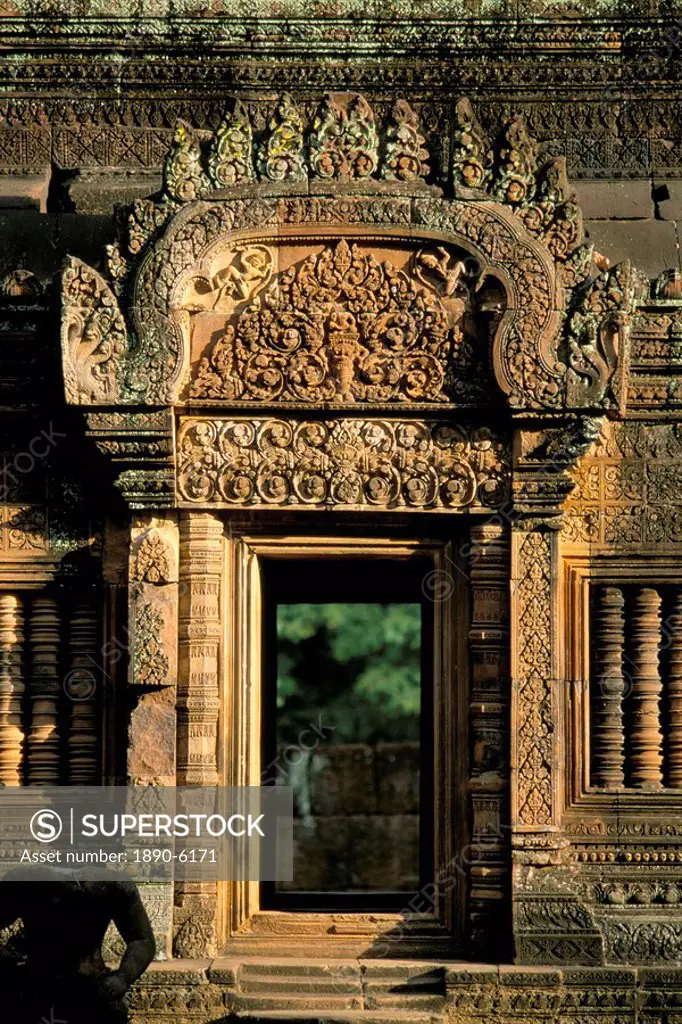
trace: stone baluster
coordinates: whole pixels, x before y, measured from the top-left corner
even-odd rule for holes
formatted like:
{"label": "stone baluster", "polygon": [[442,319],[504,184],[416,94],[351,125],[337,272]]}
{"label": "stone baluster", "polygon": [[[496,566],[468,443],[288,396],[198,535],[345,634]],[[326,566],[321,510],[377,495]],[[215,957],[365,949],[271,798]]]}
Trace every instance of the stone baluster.
{"label": "stone baluster", "polygon": [[670,786],[682,787],[682,590],[678,590],[675,595],[673,611],[669,623],[671,632],[669,652],[668,677],[668,687],[667,691],[669,724],[668,729],[668,781]]}
{"label": "stone baluster", "polygon": [[659,662],[661,597],[654,588],[641,588],[633,601],[632,630],[632,724],[630,740],[630,785],[639,788],[659,788],[662,783],[662,736],[660,724],[660,702],[662,694],[662,683]]}
{"label": "stone baluster", "polygon": [[60,759],[59,704],[61,689],[61,681],[59,669],[60,619],[57,602],[51,597],[38,597],[33,601],[29,624],[31,721],[28,737],[28,785],[54,785],[60,782]]}
{"label": "stone baluster", "polygon": [[597,599],[594,646],[594,677],[592,687],[592,741],[591,780],[594,785],[607,788],[624,786],[624,732],[623,709],[624,686],[623,663],[624,629],[624,599],[622,591],[615,587],[600,587]]}
{"label": "stone baluster", "polygon": [[70,785],[96,785],[101,781],[100,758],[100,742],[98,712],[98,649],[97,645],[98,627],[96,610],[88,603],[83,601],[74,604],[71,618],[69,640],[69,665],[64,687],[66,695],[70,702],[70,718],[68,740],[68,777]]}
{"label": "stone baluster", "polygon": [[24,733],[22,727],[22,697],[25,689],[22,668],[22,654],[24,638],[24,617],[20,596],[4,592],[0,597],[0,786],[21,786],[22,757],[24,744]]}

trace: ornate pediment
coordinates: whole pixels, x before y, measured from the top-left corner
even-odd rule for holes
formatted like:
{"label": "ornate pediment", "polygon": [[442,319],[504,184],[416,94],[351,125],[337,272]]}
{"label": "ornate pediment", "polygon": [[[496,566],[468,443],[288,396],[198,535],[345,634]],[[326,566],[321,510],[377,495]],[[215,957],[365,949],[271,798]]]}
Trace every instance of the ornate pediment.
{"label": "ornate pediment", "polygon": [[[64,275],[63,359],[68,401],[83,405],[182,405],[189,402],[328,404],[371,403],[488,404],[502,395],[511,410],[604,409],[619,404],[624,390],[614,369],[625,366],[634,290],[625,282],[627,267],[607,275],[608,262],[583,244],[582,220],[561,159],[541,161],[521,118],[511,120],[496,143],[489,141],[466,99],[456,105],[448,180],[438,178],[415,112],[399,97],[381,118],[358,93],[337,93],[324,96],[315,115],[307,119],[289,94],[255,116],[254,105],[232,101],[216,133],[198,133],[180,122],[164,168],[164,188],[159,195],[136,203],[122,220],[119,241],[108,248],[106,276],[71,260]],[[591,301],[598,292],[610,296],[607,304]],[[625,285],[613,302],[615,278]]]}

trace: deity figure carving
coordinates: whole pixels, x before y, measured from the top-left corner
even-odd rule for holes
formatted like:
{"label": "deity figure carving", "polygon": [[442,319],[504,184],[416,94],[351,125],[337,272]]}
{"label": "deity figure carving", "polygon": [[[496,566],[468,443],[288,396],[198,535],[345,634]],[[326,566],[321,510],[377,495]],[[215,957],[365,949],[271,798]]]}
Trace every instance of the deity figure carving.
{"label": "deity figure carving", "polygon": [[211,278],[197,277],[190,281],[184,297],[183,308],[192,311],[208,310],[227,313],[232,312],[236,304],[249,300],[271,277],[274,259],[271,250],[261,245],[248,245],[243,248],[237,249],[231,262],[218,270]]}

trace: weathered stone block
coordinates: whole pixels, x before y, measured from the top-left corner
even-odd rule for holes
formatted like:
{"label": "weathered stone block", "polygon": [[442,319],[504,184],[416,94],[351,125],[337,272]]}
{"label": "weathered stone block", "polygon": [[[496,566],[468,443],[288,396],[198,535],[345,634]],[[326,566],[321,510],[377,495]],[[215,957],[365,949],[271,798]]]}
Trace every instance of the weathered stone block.
{"label": "weathered stone block", "polygon": [[0,174],[0,208],[28,208],[35,209],[42,213],[46,213],[51,171],[47,166],[42,173],[21,175],[17,174]]}
{"label": "weathered stone block", "polygon": [[590,220],[585,223],[587,241],[595,246],[598,251],[608,257],[612,265],[627,259],[631,260],[639,269],[651,277],[657,276],[660,272],[668,267],[678,266],[678,254],[675,228],[674,223],[654,220],[628,221],[614,221]]}
{"label": "weathered stone block", "polygon": [[132,171],[118,168],[109,168],[95,171],[81,171],[67,187],[67,194],[75,212],[91,214],[110,214],[117,205],[131,205],[135,200],[149,196],[161,188],[161,174],[150,170]]}
{"label": "weathered stone block", "polygon": [[149,694],[144,696],[132,712],[129,725],[128,766],[128,776],[137,779],[166,778],[169,785],[173,784],[175,773],[176,729],[176,715],[174,707],[157,695]]}
{"label": "weathered stone block", "polygon": [[652,188],[650,180],[611,181],[581,181],[577,187],[578,200],[586,219],[601,220],[646,219],[654,216],[654,203],[652,197]]}

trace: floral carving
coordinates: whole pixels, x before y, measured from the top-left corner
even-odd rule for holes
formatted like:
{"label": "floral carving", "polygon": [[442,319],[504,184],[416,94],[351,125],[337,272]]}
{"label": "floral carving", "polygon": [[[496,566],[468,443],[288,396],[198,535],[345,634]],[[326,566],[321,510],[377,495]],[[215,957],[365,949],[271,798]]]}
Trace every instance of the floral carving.
{"label": "floral carving", "polygon": [[47,523],[46,509],[36,506],[7,506],[2,511],[4,521],[3,525],[6,531],[5,544],[0,546],[6,546],[7,550],[35,550],[43,552],[48,549]]}
{"label": "floral carving", "polygon": [[518,687],[516,731],[518,736],[518,820],[523,825],[546,825],[552,822],[552,716],[550,683],[552,671],[551,652],[551,555],[550,542],[547,534],[533,531],[520,538],[519,562],[521,575],[517,590],[517,665]]}
{"label": "floral carving", "polygon": [[468,188],[482,189],[488,184],[491,174],[493,155],[482,129],[476,118],[470,101],[464,96],[457,103],[455,110],[455,129],[453,142],[452,172],[455,183]]}
{"label": "floral carving", "polygon": [[534,198],[535,186],[535,175],[537,168],[537,144],[528,134],[524,119],[520,116],[513,119],[504,132],[504,140],[499,152],[500,163],[493,193],[504,202],[515,205],[529,202]]}
{"label": "floral carving", "polygon": [[567,260],[580,244],[583,236],[582,212],[577,204],[575,193],[571,189],[567,178],[565,158],[561,157],[549,161],[538,173],[536,201],[521,210],[520,216],[527,229],[535,236],[542,239],[556,260]]}
{"label": "floral carving", "polygon": [[133,578],[138,581],[152,583],[165,583],[169,581],[171,573],[169,551],[159,532],[153,531],[143,536],[139,542],[135,556]]}
{"label": "floral carving", "polygon": [[148,603],[137,606],[132,655],[132,682],[138,685],[159,687],[168,685],[169,660],[163,650],[161,639],[163,632],[163,619],[160,611]]}
{"label": "floral carving", "polygon": [[367,100],[357,93],[349,96],[326,94],[314,119],[309,140],[309,156],[310,168],[314,175],[324,179],[339,178],[364,179],[370,177],[377,169],[379,161],[378,155],[379,143],[374,114]]}
{"label": "floral carving", "polygon": [[168,196],[179,203],[183,203],[199,198],[209,190],[210,184],[201,166],[201,149],[192,127],[179,119],[176,125],[173,143],[164,163],[164,187]]}
{"label": "floral carving", "polygon": [[258,151],[257,165],[260,178],[274,181],[307,181],[307,170],[304,164],[304,129],[302,117],[297,107],[288,93],[283,93],[279,100],[275,112],[268,125],[268,132]]}
{"label": "floral carving", "polygon": [[428,159],[429,155],[425,147],[425,139],[420,133],[417,115],[405,100],[399,98],[393,105],[389,122],[386,131],[384,156],[381,174],[384,179],[403,181],[412,181],[426,177],[429,171]]}
{"label": "floral carving", "polygon": [[127,331],[113,292],[104,279],[94,270],[74,257],[69,257],[63,274],[62,285],[64,312],[62,324],[62,346],[66,394],[68,402],[85,403],[117,399],[119,388],[117,374],[118,363],[127,348]]}
{"label": "floral carving", "polygon": [[509,483],[509,455],[506,445],[485,428],[466,429],[442,422],[427,421],[342,419],[331,421],[292,421],[264,418],[254,419],[236,418],[223,420],[191,419],[182,421],[178,438],[178,486],[181,499],[191,502],[268,507],[283,505],[306,508],[345,507],[451,510],[472,506],[499,507],[507,498]]}
{"label": "floral carving", "polygon": [[225,115],[211,143],[208,161],[208,171],[211,182],[218,189],[249,182],[254,179],[252,130],[247,110],[240,100],[233,100],[230,108]]}
{"label": "floral carving", "polygon": [[447,359],[456,356],[463,340],[461,322],[449,326],[447,311],[439,297],[388,262],[381,263],[370,253],[342,239],[335,247],[328,247],[282,273],[216,342],[209,356],[203,359],[190,389],[193,398],[354,402],[359,401],[444,401],[448,399]]}

